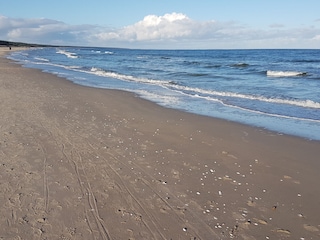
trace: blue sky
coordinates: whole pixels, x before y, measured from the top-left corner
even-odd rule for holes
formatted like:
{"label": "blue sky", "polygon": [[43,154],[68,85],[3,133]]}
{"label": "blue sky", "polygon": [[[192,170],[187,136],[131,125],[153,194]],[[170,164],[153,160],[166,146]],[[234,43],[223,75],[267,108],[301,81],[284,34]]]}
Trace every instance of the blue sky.
{"label": "blue sky", "polygon": [[241,0],[138,0],[120,0],[116,1],[98,0],[76,0],[52,1],[34,0],[30,1],[20,0],[6,1],[0,0],[0,39],[4,40],[51,44],[116,47],[141,48],[191,48],[195,49],[206,48],[216,49],[223,48],[320,48],[320,0],[315,0]]}

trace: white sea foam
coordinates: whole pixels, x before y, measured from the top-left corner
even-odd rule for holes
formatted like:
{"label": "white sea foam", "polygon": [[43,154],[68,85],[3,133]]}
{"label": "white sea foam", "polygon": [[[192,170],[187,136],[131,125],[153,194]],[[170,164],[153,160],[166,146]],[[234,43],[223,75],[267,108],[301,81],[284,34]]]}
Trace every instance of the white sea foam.
{"label": "white sea foam", "polygon": [[[89,86],[121,89],[135,92],[148,99],[170,107],[182,109],[202,114],[216,116],[257,125],[293,134],[309,136],[319,139],[318,129],[320,125],[320,101],[315,93],[319,78],[316,65],[319,61],[313,57],[317,54],[305,52],[285,56],[286,52],[256,52],[262,56],[256,59],[256,53],[249,51],[245,61],[243,61],[243,52],[234,51],[230,59],[221,52],[178,52],[160,52],[155,56],[154,52],[131,50],[127,53],[123,50],[118,58],[113,58],[118,51],[111,55],[114,49],[90,49],[88,55],[88,48],[47,48],[42,51],[34,50],[18,54],[13,52],[13,58],[17,58],[24,64],[57,74],[77,83]],[[244,81],[244,87],[239,89],[228,88],[229,84],[240,79]],[[281,85],[270,86],[267,78],[282,79]],[[279,86],[282,89],[284,83],[288,83],[287,92],[277,91]],[[168,68],[168,62],[159,60],[170,57],[172,64]],[[148,59],[148,63],[144,65],[145,71],[139,71],[139,67]],[[306,85],[302,92],[298,90],[300,84]],[[278,68],[270,67],[276,60]],[[118,79],[118,81],[108,81],[108,78]],[[250,82],[251,77],[258,81]],[[199,74],[204,77],[193,78]],[[303,60],[311,58],[312,62]],[[244,69],[248,63],[250,68]],[[158,74],[155,78],[150,74]],[[291,119],[290,121],[282,120],[286,118]],[[268,116],[273,118],[270,122]],[[295,67],[298,61],[299,67]],[[250,91],[256,87],[256,91]]]}
{"label": "white sea foam", "polygon": [[230,107],[242,110],[249,112],[256,113],[256,114],[260,114],[272,117],[276,117],[281,118],[290,119],[302,121],[306,121],[311,122],[320,123],[320,120],[307,118],[299,117],[290,116],[278,114],[273,113],[269,113],[256,110],[245,108],[239,106],[231,105],[223,103],[225,105],[229,107]]}
{"label": "white sea foam", "polygon": [[300,107],[320,109],[320,103],[308,99],[304,100],[292,99],[270,98],[259,96],[242,94],[238,93],[209,90],[202,89],[198,88],[188,87],[174,84],[170,81],[156,80],[144,78],[140,78],[132,76],[124,75],[112,72],[108,72],[97,68],[92,68],[91,72],[97,75],[101,76],[114,78],[122,80],[131,81],[142,83],[158,85],[187,95],[192,95],[195,97],[207,98],[205,99],[215,101],[221,101],[216,97],[225,97],[245,99],[271,103],[292,105]]}
{"label": "white sea foam", "polygon": [[209,90],[198,88],[188,87],[174,84],[170,81],[157,80],[151,79],[134,77],[134,76],[120,74],[112,72],[105,71],[98,68],[91,68],[91,73],[99,76],[108,77],[114,78],[127,81],[132,81],[141,83],[158,85],[182,93],[189,95],[192,95],[196,97],[203,97],[204,94],[208,101],[210,99],[216,101],[221,101],[216,97],[225,97],[245,99],[271,103],[292,105],[301,107],[310,108],[320,109],[320,103],[308,99],[304,100],[292,99],[270,98],[259,96],[242,94],[238,93],[228,92]]}
{"label": "white sea foam", "polygon": [[33,59],[45,62],[49,62],[49,60],[44,58],[36,57]]}
{"label": "white sea foam", "polygon": [[48,66],[52,66],[62,68],[68,69],[68,67],[64,65],[52,63],[51,64],[49,60],[48,62],[46,61],[35,61],[27,60],[23,60],[24,63],[28,64],[43,65]]}
{"label": "white sea foam", "polygon": [[295,105],[296,106],[310,108],[320,109],[320,104],[319,102],[315,102],[311,100],[297,100],[274,98],[268,98],[260,96],[249,95],[236,93],[228,92],[221,92],[212,90],[208,90],[183,86],[176,85],[172,85],[171,84],[170,89],[180,91],[184,91],[193,92],[194,97],[195,96],[201,96],[206,95],[213,100],[217,101],[217,96],[225,97],[238,98],[252,100],[260,101],[265,102],[281,104]]}
{"label": "white sea foam", "polygon": [[[216,98],[206,96],[202,96],[197,94],[195,95],[190,96],[194,98],[199,98],[207,100],[207,101],[211,101],[218,102],[225,106],[233,108],[242,110],[248,112],[259,114],[266,115],[266,116],[283,118],[297,120],[312,122],[320,123],[320,120],[307,118],[290,116],[282,115],[281,114],[269,113],[251,109],[238,106],[224,102]],[[189,94],[184,94],[187,95]]]}
{"label": "white sea foam", "polygon": [[[24,60],[25,63],[38,65],[42,65],[55,67],[64,69],[69,70],[80,71],[81,67],[82,66],[68,66],[60,64],[56,64],[51,62],[48,60],[40,58],[33,58],[39,61],[36,61]],[[59,72],[54,72],[54,74],[58,75]]]}
{"label": "white sea foam", "polygon": [[267,72],[267,76],[272,77],[292,77],[305,75],[308,74],[304,72],[288,71],[274,71],[268,70]]}
{"label": "white sea foam", "polygon": [[81,69],[81,66],[64,66],[65,69],[72,69],[70,70],[77,69]]}
{"label": "white sea foam", "polygon": [[109,51],[105,51],[105,54],[110,54],[111,55],[115,53],[110,51]]}
{"label": "white sea foam", "polygon": [[[165,95],[160,93],[156,93],[143,90],[135,90],[135,94],[136,93],[145,98],[152,101],[155,101],[161,104],[168,105],[177,105],[180,101],[180,99],[178,97]],[[129,90],[127,91],[131,91],[133,90]]]}
{"label": "white sea foam", "polygon": [[74,53],[63,50],[58,50],[56,53],[64,55],[68,57],[69,58],[73,58],[74,59],[79,57]]}
{"label": "white sea foam", "polygon": [[91,73],[92,73],[99,76],[114,78],[127,81],[131,81],[140,83],[144,83],[151,84],[160,85],[168,83],[168,84],[171,82],[167,81],[155,80],[151,79],[135,77],[133,76],[120,74],[113,72],[103,70],[98,68],[92,67],[91,69]]}

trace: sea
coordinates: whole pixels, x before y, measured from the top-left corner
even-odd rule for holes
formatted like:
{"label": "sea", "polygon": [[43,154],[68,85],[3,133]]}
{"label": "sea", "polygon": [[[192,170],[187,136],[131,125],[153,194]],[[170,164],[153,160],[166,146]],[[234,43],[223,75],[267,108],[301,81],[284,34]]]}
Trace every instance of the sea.
{"label": "sea", "polygon": [[8,57],[26,67],[39,69],[62,77],[77,84],[98,88],[123,90],[131,92],[165,107],[207,116],[224,119],[270,130],[280,134],[287,134],[301,137],[311,140],[320,140],[320,50],[175,50],[148,50],[88,47],[51,47],[47,48],[36,48],[14,52]]}

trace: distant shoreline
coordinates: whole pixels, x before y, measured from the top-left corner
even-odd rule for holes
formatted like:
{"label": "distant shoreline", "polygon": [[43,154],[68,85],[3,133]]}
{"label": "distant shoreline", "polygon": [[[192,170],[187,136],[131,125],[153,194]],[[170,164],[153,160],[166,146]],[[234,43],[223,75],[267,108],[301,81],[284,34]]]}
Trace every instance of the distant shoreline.
{"label": "distant shoreline", "polygon": [[[8,46],[15,47],[63,47],[67,48],[69,47],[90,48],[100,48],[123,49],[131,49],[131,48],[123,47],[113,47],[103,46],[105,47],[97,46],[85,46],[65,45],[58,45],[42,44],[30,43],[18,42],[10,41],[0,40],[0,48],[3,47],[10,47]],[[170,50],[185,51],[214,50],[228,51],[229,50],[320,50],[320,48],[291,48],[255,48],[249,49],[251,48],[236,49],[238,48],[232,49],[213,49],[215,48],[209,49],[196,49],[198,48],[190,49],[163,49],[151,48],[147,48],[143,50],[164,50],[162,51]],[[133,49],[142,49],[140,48],[132,48]]]}
{"label": "distant shoreline", "polygon": [[0,40],[0,47],[11,47],[9,46],[14,47],[53,47],[53,45],[39,44],[26,43],[20,42],[16,42],[6,41]]}

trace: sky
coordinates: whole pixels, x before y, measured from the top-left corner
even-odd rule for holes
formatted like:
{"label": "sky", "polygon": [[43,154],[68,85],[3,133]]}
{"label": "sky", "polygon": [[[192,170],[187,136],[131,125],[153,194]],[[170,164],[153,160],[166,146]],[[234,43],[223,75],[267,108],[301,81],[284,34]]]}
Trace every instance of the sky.
{"label": "sky", "polygon": [[320,49],[320,0],[192,0],[119,0],[115,1],[101,0],[58,0],[52,1],[34,0],[30,1],[22,0],[0,0],[0,40],[45,44],[81,46],[165,49],[254,49],[287,48]]}

